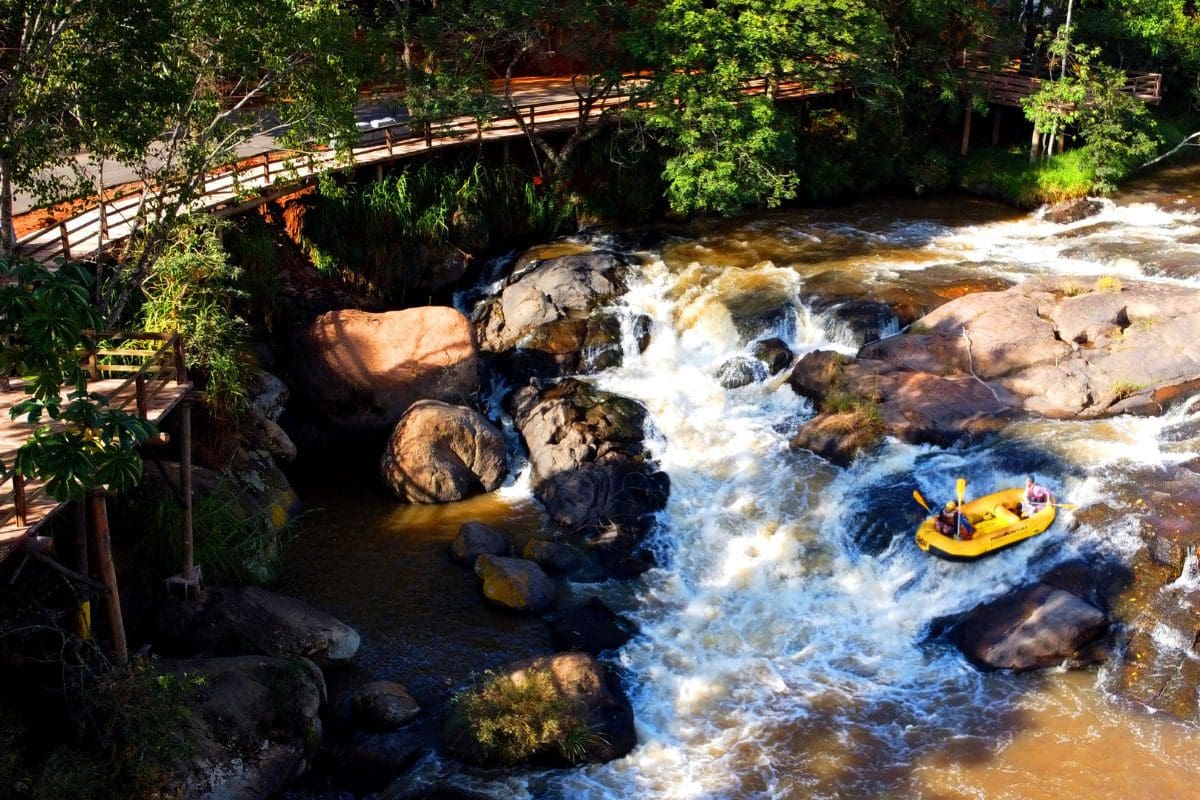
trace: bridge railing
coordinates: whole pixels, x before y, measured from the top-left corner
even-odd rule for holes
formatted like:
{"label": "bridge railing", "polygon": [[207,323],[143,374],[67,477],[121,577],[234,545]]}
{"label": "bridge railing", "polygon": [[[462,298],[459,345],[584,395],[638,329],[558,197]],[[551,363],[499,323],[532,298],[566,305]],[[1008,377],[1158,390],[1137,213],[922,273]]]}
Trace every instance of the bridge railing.
{"label": "bridge railing", "polygon": [[[512,138],[522,134],[517,115],[531,131],[545,132],[573,127],[585,113],[598,115],[630,105],[640,79],[635,77],[620,84],[611,92],[587,104],[583,99],[552,100],[521,104],[489,119],[462,116],[430,121],[398,120],[362,129],[344,159],[336,146],[319,147],[310,152],[278,151],[217,168],[201,177],[196,194],[185,203],[189,210],[225,207],[228,214],[261,201],[263,194],[275,187],[291,187],[331,168],[384,161],[426,149],[456,145],[475,140]],[[20,252],[45,263],[57,258],[86,258],[102,250],[108,243],[131,235],[155,209],[179,202],[179,187],[168,186],[157,190],[139,186],[110,196],[95,207],[18,240]],[[744,90],[751,95],[774,89],[776,99],[789,100],[842,90],[846,85],[839,82],[818,90],[797,82],[776,82],[772,87],[765,78],[746,81]]]}
{"label": "bridge railing", "polygon": [[[110,408],[136,413],[141,419],[147,419],[150,405],[169,385],[186,383],[188,379],[182,335],[176,333],[102,331],[87,333],[87,344],[80,354],[80,359],[89,380],[95,382],[126,377],[115,386],[106,386],[99,394]],[[12,473],[0,483],[0,529],[27,526],[30,522],[29,507],[45,497],[44,485]],[[4,454],[5,461],[11,467],[14,451]],[[3,420],[0,424],[19,424],[20,420]]]}

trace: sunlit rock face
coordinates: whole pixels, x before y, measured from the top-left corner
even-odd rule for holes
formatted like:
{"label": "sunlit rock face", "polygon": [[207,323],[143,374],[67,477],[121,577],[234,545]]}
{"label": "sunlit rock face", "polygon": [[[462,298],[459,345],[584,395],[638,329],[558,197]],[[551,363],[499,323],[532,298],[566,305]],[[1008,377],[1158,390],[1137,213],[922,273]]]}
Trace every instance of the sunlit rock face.
{"label": "sunlit rock face", "polygon": [[476,314],[478,338],[483,351],[501,356],[499,360],[509,373],[534,374],[544,377],[583,372],[592,372],[619,364],[621,359],[620,325],[613,315],[595,312],[626,291],[627,258],[619,253],[597,251],[587,253],[560,255],[540,260],[518,259],[519,267],[496,297],[482,304]]}
{"label": "sunlit rock face", "polygon": [[351,309],[324,313],[299,333],[295,377],[329,428],[353,434],[383,433],[392,427],[415,401],[428,398],[449,403],[466,403],[479,387],[477,351],[471,322],[460,312],[450,307],[428,306],[375,314]]}
{"label": "sunlit rock face", "polygon": [[641,541],[652,525],[652,515],[666,505],[670,479],[653,464],[645,445],[648,424],[646,408],[639,403],[569,378],[545,389],[530,385],[514,393],[509,402],[513,417],[529,452],[534,492],[553,520],[570,529],[587,531],[595,536],[593,544],[609,568],[622,573],[638,573],[650,565],[650,556],[641,548]]}
{"label": "sunlit rock face", "polygon": [[397,424],[390,437],[380,463],[381,476],[397,498],[412,503],[440,503],[462,500],[472,495],[495,490],[508,473],[503,434],[480,413],[472,409],[429,400],[422,400],[413,404]]}
{"label": "sunlit rock face", "polygon": [[[813,400],[820,411],[830,397],[841,396],[877,407],[885,431],[907,441],[947,444],[962,436],[992,431],[1020,415],[1086,419],[1127,413],[1160,414],[1171,400],[1200,385],[1200,289],[1105,278],[1036,277],[1001,292],[983,292],[952,300],[914,323],[912,332],[865,345],[854,360],[828,352],[811,353],[799,362],[791,377],[792,388]],[[824,421],[798,444],[843,462],[859,448],[829,438],[833,424]],[[847,433],[861,434],[855,426],[844,426]]]}
{"label": "sunlit rock face", "polygon": [[881,361],[902,370],[971,373],[1014,394],[1026,411],[1052,417],[1098,417],[1130,412],[1161,413],[1163,396],[1180,387],[1200,383],[1200,289],[1106,277],[1053,277],[1035,277],[1003,292],[979,293],[945,304],[913,325],[924,334],[916,337],[898,337],[864,347],[861,357]]}

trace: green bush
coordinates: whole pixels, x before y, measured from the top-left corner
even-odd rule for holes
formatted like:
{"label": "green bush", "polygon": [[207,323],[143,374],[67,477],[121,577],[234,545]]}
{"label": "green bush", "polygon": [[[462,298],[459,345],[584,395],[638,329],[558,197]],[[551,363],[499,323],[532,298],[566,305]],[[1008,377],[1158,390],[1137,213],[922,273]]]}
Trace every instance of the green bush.
{"label": "green bush", "polygon": [[44,759],[29,784],[28,796],[34,800],[169,800],[182,795],[177,782],[180,771],[193,756],[193,747],[182,733],[187,719],[187,700],[202,683],[198,680],[158,674],[152,661],[141,659],[106,674],[91,674],[78,689],[83,700],[77,719],[80,726],[78,740],[57,744]]}
{"label": "green bush", "polygon": [[510,677],[486,673],[483,682],[453,697],[446,725],[446,738],[451,750],[476,754],[485,764],[512,765],[533,757],[551,748],[572,763],[581,760],[592,745],[604,740],[604,736],[587,725],[578,706],[560,695],[550,671],[528,671],[523,680],[515,681]]}
{"label": "green bush", "polygon": [[[282,562],[282,546],[291,528],[280,528],[262,514],[247,514],[234,491],[222,483],[210,493],[197,499],[193,506],[194,562],[203,566],[205,580],[216,585],[263,585],[271,583],[277,575]],[[159,502],[152,510],[148,524],[148,530],[139,547],[138,556],[156,575],[169,575],[176,571],[182,560],[182,542],[179,535],[182,511],[173,499],[168,498]]]}
{"label": "green bush", "polygon": [[204,215],[191,215],[174,230],[166,250],[156,261],[142,287],[144,295],[142,314],[145,329],[151,331],[178,332],[184,336],[187,366],[201,371],[210,407],[234,413],[246,407],[248,394],[249,367],[245,355],[246,324],[233,312],[233,304],[244,295],[237,287],[242,272],[231,264],[221,241],[228,224]]}
{"label": "green bush", "polygon": [[477,161],[446,162],[428,160],[366,185],[324,188],[303,220],[302,242],[319,270],[337,275],[376,296],[391,301],[401,301],[428,278],[427,270],[438,267],[438,253],[456,248],[478,252],[504,238],[550,236],[576,227],[579,201],[560,184],[547,185],[510,164],[492,169]]}

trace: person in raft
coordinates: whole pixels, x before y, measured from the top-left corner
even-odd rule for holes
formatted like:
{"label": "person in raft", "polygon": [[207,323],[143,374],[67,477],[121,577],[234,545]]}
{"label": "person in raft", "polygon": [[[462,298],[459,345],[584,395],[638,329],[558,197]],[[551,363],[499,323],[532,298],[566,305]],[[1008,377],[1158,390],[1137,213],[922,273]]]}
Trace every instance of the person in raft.
{"label": "person in raft", "polygon": [[1023,518],[1027,518],[1043,510],[1046,506],[1055,502],[1053,494],[1045,487],[1035,482],[1034,477],[1031,475],[1026,478],[1025,490],[1022,501],[1021,512]]}
{"label": "person in raft", "polygon": [[949,500],[945,505],[935,521],[935,529],[940,533],[950,538],[959,538],[959,531],[963,540],[968,540],[972,538],[974,530],[967,518],[958,511],[957,503],[953,500]]}

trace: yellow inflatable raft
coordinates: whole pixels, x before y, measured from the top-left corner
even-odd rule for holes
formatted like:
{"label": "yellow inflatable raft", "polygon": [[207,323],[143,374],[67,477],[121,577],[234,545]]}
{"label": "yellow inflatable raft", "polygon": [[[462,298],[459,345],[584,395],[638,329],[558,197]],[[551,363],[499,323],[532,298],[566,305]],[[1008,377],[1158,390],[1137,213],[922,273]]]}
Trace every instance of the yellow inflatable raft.
{"label": "yellow inflatable raft", "polygon": [[1056,516],[1055,506],[1049,504],[1029,518],[1021,519],[1019,511],[1023,493],[1023,488],[1014,488],[995,493],[963,504],[962,511],[975,530],[973,537],[967,540],[958,540],[940,533],[935,528],[935,517],[928,518],[917,529],[915,539],[918,547],[934,555],[951,560],[973,560],[1012,545],[1041,533],[1051,526]]}

